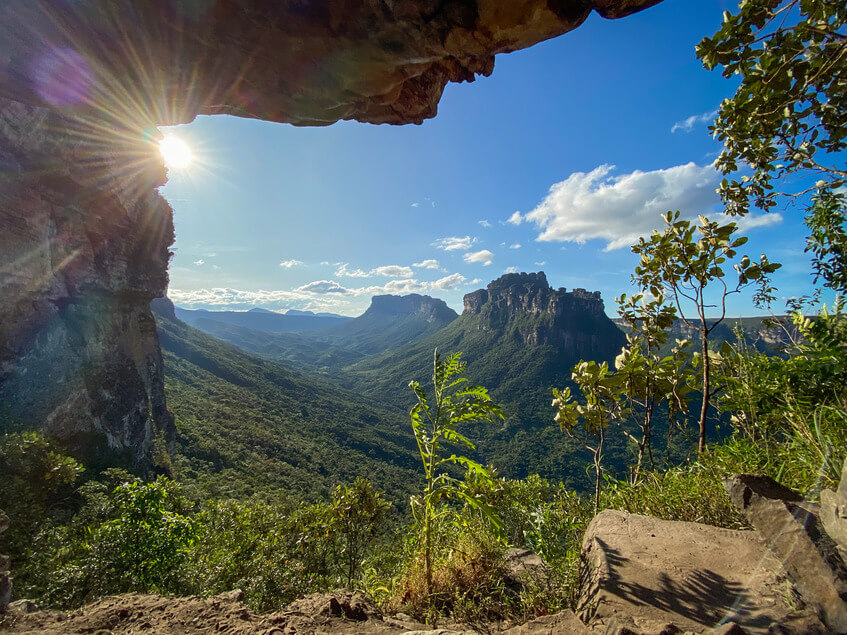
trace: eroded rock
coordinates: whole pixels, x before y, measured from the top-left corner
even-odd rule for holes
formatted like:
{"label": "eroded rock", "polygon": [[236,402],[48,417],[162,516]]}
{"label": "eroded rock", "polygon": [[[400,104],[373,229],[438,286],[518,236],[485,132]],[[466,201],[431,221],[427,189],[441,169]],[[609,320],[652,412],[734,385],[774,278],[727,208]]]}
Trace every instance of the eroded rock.
{"label": "eroded rock", "polygon": [[786,572],[804,601],[818,612],[819,617],[832,632],[847,633],[847,568],[835,544],[825,531],[820,520],[819,505],[803,501],[802,496],[766,476],[750,475],[736,475],[725,480],[724,485],[733,503],[762,537],[764,542]]}
{"label": "eroded rock", "polygon": [[695,523],[666,521],[607,509],[597,515],[587,529],[582,546],[584,569],[579,607],[579,616],[593,627],[610,626],[613,619],[618,628],[625,627],[634,633],[667,633],[671,627],[683,632],[705,633],[725,622],[732,621],[749,633],[764,633],[787,618],[792,611],[783,601],[786,586],[777,573],[779,565],[754,532],[728,530]]}
{"label": "eroded rock", "polygon": [[820,513],[822,522],[827,534],[835,543],[843,560],[847,561],[847,460],[845,460],[839,485],[837,491],[825,490],[821,491],[821,504]]}

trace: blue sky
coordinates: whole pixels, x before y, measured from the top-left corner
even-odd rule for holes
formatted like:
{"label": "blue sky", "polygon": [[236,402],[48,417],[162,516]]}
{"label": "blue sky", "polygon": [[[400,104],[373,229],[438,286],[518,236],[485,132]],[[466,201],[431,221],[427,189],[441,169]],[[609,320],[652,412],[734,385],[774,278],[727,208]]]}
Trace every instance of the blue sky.
{"label": "blue sky", "polygon": [[[436,118],[418,126],[391,127],[342,122],[326,128],[306,128],[228,117],[199,117],[191,124],[162,130],[189,144],[196,159],[187,169],[170,169],[170,181],[160,190],[174,208],[177,240],[170,270],[170,298],[183,307],[217,309],[307,309],[357,315],[366,309],[373,294],[418,292],[440,297],[460,312],[464,295],[508,271],[545,271],[552,286],[602,291],[608,313],[614,314],[614,296],[631,291],[630,276],[636,260],[627,245],[661,224],[660,212],[680,208],[685,215],[716,214],[720,208],[715,190],[720,176],[710,167],[721,146],[706,132],[710,115],[734,89],[734,83],[702,68],[694,53],[695,44],[718,29],[723,11],[738,6],[732,0],[666,0],[654,8],[622,20],[610,21],[594,15],[578,30],[524,51],[497,57],[494,74],[473,83],[447,86]],[[784,265],[775,280],[783,297],[807,293],[810,282],[800,207],[743,220],[750,255],[764,252]],[[747,294],[735,297],[729,305],[731,315],[756,314]]]}

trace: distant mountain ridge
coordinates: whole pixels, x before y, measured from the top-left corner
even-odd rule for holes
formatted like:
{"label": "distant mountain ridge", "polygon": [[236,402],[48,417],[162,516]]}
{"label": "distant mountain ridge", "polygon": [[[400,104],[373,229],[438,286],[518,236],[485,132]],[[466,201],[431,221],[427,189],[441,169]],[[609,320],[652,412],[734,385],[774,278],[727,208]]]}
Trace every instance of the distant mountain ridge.
{"label": "distant mountain ridge", "polygon": [[248,328],[269,333],[284,333],[316,330],[338,325],[352,318],[325,314],[320,315],[309,312],[300,312],[281,314],[261,308],[255,308],[248,311],[210,311],[201,309],[193,310],[175,307],[175,316],[182,321],[193,326],[200,319],[217,321],[236,326]]}

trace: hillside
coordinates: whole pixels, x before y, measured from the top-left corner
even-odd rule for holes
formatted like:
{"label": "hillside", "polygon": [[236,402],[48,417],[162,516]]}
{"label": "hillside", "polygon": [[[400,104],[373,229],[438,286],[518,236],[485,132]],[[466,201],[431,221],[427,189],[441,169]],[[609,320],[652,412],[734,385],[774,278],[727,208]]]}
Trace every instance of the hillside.
{"label": "hillside", "polygon": [[315,314],[311,312],[296,312],[289,314],[282,314],[258,308],[247,311],[224,311],[190,310],[175,306],[175,314],[178,319],[192,326],[200,319],[213,320],[236,326],[272,333],[316,330],[336,326],[352,318],[327,314]]}
{"label": "hillside", "polygon": [[169,300],[157,300],[153,302],[164,360],[168,406],[176,418],[176,444],[174,462],[176,475],[213,495],[242,497],[257,493],[269,494],[282,492],[313,499],[324,495],[338,483],[351,481],[357,476],[369,477],[379,489],[386,490],[395,501],[402,501],[417,475],[416,452],[406,420],[319,378],[295,372],[246,353],[201,332],[176,319]]}
{"label": "hillside", "polygon": [[406,345],[435,333],[454,321],[458,316],[443,300],[417,294],[410,294],[405,296],[383,295],[373,297],[370,306],[365,313],[356,318],[329,328],[310,332],[305,336],[367,355],[372,355]]}
{"label": "hillside", "polygon": [[570,369],[579,359],[612,360],[624,343],[624,335],[605,314],[599,294],[579,290],[551,289],[543,272],[535,273],[507,274],[489,284],[487,288],[465,295],[463,314],[439,332],[402,348],[356,363],[345,370],[353,387],[366,396],[399,409],[408,407],[411,395],[407,386],[412,378],[428,382],[431,377],[433,351],[437,348],[444,353],[461,351],[467,364],[466,374],[470,381],[488,387],[497,401],[503,405],[508,416],[505,422],[479,427],[471,435],[478,443],[479,454],[509,477],[520,477],[537,472],[545,477],[562,479],[576,485],[582,482],[586,458],[575,442],[565,437],[555,426],[550,405],[552,387],[570,384]]}
{"label": "hillside", "polygon": [[310,338],[301,333],[270,333],[263,331],[234,325],[208,318],[199,318],[191,325],[203,332],[234,345],[254,355],[289,365],[299,369],[317,371],[325,371],[340,368],[354,363],[364,358],[363,354],[328,343]]}

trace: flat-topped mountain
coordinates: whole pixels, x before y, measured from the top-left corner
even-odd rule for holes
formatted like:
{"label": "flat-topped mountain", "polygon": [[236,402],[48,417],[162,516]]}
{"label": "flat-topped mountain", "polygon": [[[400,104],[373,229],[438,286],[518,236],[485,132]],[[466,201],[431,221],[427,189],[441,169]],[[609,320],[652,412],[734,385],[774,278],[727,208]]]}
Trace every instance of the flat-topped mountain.
{"label": "flat-topped mountain", "polygon": [[410,294],[405,296],[385,295],[374,296],[368,309],[361,316],[327,329],[312,332],[306,335],[314,339],[365,354],[375,354],[405,345],[432,334],[446,326],[459,316],[442,300],[419,294]]}

